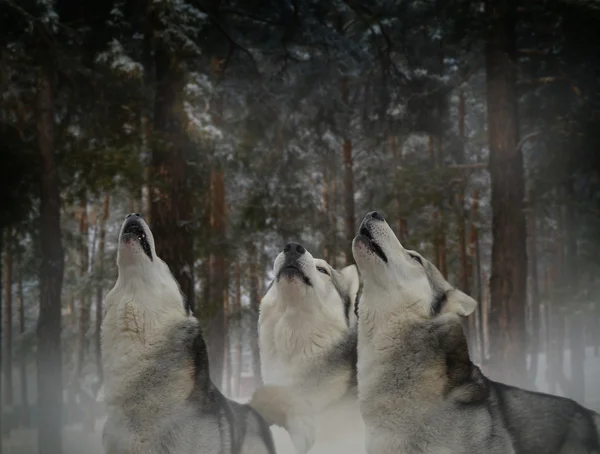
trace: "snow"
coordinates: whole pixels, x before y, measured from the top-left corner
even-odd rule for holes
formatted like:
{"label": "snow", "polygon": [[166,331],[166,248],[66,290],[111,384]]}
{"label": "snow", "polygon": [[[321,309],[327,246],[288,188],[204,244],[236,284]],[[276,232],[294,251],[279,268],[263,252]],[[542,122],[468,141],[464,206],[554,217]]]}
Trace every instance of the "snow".
{"label": "snow", "polygon": [[141,75],[143,71],[143,67],[140,63],[133,60],[127,55],[121,43],[114,38],[109,45],[109,49],[103,52],[99,53],[96,59],[97,63],[105,63],[109,64],[111,68],[130,76],[137,76]]}

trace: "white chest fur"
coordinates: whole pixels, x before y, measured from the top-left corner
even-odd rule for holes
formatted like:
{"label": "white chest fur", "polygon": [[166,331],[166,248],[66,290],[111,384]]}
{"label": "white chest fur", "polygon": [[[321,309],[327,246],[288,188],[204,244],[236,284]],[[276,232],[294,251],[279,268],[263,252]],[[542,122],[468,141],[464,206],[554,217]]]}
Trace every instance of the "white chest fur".
{"label": "white chest fur", "polygon": [[156,295],[148,294],[142,289],[137,288],[135,292],[119,284],[107,295],[105,315],[102,326],[102,354],[105,377],[105,398],[108,406],[117,404],[129,387],[153,359],[154,353],[164,346],[168,339],[168,334],[175,325],[187,317],[180,301],[173,301],[167,298],[163,301],[156,300]]}
{"label": "white chest fur", "polygon": [[303,374],[307,372],[338,342],[342,339],[348,329],[345,322],[315,311],[306,313],[292,310],[281,310],[277,308],[265,308],[261,313],[261,317],[259,321],[259,339],[263,377],[265,384],[291,385],[303,381]]}

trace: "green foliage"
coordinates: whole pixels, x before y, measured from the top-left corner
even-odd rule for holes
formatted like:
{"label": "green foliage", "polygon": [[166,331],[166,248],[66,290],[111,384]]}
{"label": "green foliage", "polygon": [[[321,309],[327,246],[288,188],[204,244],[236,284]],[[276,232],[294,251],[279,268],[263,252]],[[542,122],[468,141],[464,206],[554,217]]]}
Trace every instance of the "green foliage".
{"label": "green foliage", "polygon": [[[2,32],[0,120],[0,191],[3,195],[0,225],[16,227],[26,259],[27,281],[35,282],[39,258],[37,234],[40,167],[35,120],[35,75],[47,55],[52,55],[56,66],[55,103],[57,159],[63,206],[63,231],[67,254],[64,300],[100,285],[106,290],[114,283],[115,238],[124,215],[133,208],[142,212],[141,189],[147,183],[145,173],[153,143],[154,84],[157,73],[152,55],[162,47],[185,72],[185,89],[181,94],[185,127],[188,188],[192,205],[187,221],[194,232],[196,267],[206,262],[211,253],[224,254],[230,263],[257,264],[263,278],[277,252],[289,240],[304,241],[316,257],[325,253],[326,245],[335,248],[334,256],[344,249],[344,170],[341,153],[345,139],[353,146],[356,226],[367,211],[380,208],[395,228],[400,219],[408,225],[410,246],[431,252],[440,227],[433,218],[434,209],[442,209],[452,279],[458,279],[457,220],[465,210],[468,224],[480,227],[484,271],[489,272],[491,216],[488,174],[484,167],[457,170],[456,166],[487,163],[486,105],[482,50],[486,19],[478,2],[409,1],[283,2],[111,1],[82,5],[62,0],[54,2],[0,2]],[[538,134],[524,145],[529,187],[543,225],[553,234],[556,230],[558,206],[570,202],[576,207],[579,260],[582,268],[598,269],[600,246],[597,234],[600,194],[599,103],[598,14],[574,2],[524,2],[519,17],[519,65],[520,123],[522,135]],[[111,194],[111,211],[106,233],[105,274],[96,275],[96,261],[89,264],[90,274],[82,279],[78,275],[79,242],[97,243],[97,222],[90,226],[89,238],[80,238],[72,210],[84,196],[99,217],[104,193]],[[213,165],[224,168],[226,191],[226,244],[216,244],[210,230],[209,177]],[[458,90],[463,89],[466,100],[465,139],[458,137]],[[444,159],[435,167],[429,146],[429,139],[441,140]],[[464,207],[457,207],[455,196],[458,183],[466,186]],[[479,191],[480,213],[476,218],[469,212],[475,191]],[[34,30],[39,23],[50,41],[40,41]],[[554,259],[551,253],[540,255],[540,267]],[[561,194],[566,181],[572,185],[573,194]],[[598,285],[592,272],[585,285]],[[554,78],[542,84],[540,78]]]}

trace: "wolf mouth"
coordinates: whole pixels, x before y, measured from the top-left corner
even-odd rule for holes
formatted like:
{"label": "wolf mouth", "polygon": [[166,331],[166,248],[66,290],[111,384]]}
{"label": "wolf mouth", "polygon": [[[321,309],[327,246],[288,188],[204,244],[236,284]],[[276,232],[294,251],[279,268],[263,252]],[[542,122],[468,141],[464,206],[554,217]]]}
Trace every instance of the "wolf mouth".
{"label": "wolf mouth", "polygon": [[370,231],[365,225],[361,225],[359,232],[360,236],[364,237],[368,240],[368,244],[373,252],[378,256],[386,263],[388,262],[387,256],[383,251],[380,245],[374,240],[373,236]]}
{"label": "wolf mouth", "polygon": [[150,245],[143,227],[139,222],[135,221],[131,221],[124,227],[122,235],[123,239],[135,237],[138,241],[144,252],[152,262],[153,259]]}
{"label": "wolf mouth", "polygon": [[293,264],[289,264],[281,268],[277,276],[277,281],[279,281],[282,275],[287,275],[285,276],[291,277],[295,275],[301,277],[303,281],[306,285],[311,286],[312,284],[310,280],[297,266]]}

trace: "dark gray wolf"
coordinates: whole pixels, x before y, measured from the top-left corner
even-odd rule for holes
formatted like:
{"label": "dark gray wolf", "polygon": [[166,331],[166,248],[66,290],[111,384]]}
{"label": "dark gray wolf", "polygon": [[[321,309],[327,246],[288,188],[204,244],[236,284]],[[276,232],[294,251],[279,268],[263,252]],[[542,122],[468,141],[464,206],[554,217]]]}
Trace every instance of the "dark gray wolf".
{"label": "dark gray wolf", "polygon": [[156,255],[153,236],[148,226],[138,214],[129,214],[123,224],[120,232],[117,260],[119,274],[116,284],[106,297],[102,333],[102,353],[105,376],[104,393],[108,416],[103,433],[103,443],[106,454],[239,454],[271,454],[275,452],[269,427],[260,415],[249,406],[238,404],[225,398],[210,380],[207,350],[197,321],[187,310],[179,287],[166,264]]}
{"label": "dark gray wolf", "polygon": [[361,412],[366,426],[366,445],[369,454],[464,453],[568,454],[579,453],[600,453],[598,429],[600,416],[569,399],[533,392],[494,382],[486,378],[470,360],[465,336],[459,318],[475,311],[476,301],[452,287],[432,264],[416,252],[404,249],[380,213],[370,212],[360,225],[360,234],[353,240],[353,253],[363,281],[363,290],[358,312],[358,389]]}

